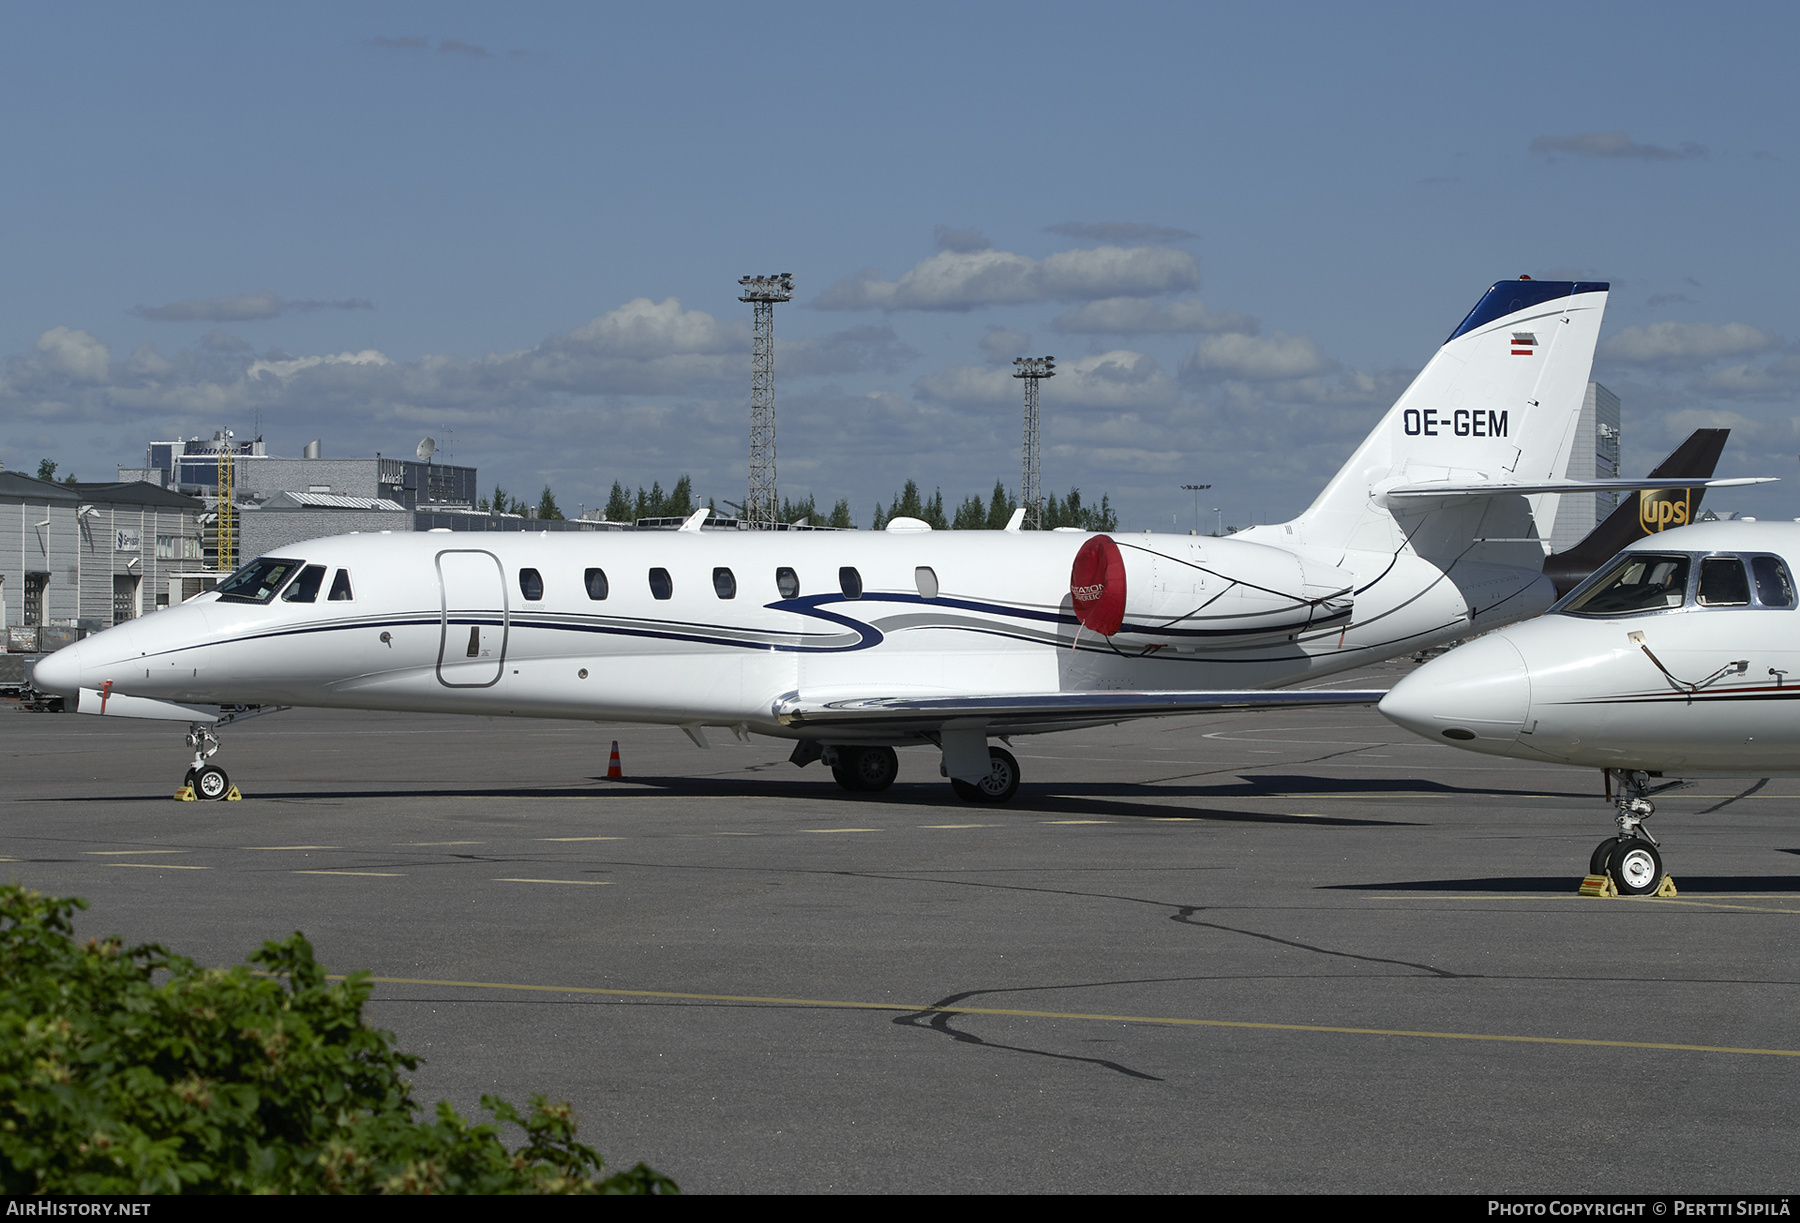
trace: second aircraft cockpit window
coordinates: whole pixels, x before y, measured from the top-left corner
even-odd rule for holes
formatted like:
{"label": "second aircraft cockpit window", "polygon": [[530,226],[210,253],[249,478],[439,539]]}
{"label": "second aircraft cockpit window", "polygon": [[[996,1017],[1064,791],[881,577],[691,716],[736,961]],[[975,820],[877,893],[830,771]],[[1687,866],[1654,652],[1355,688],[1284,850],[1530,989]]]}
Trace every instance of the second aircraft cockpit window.
{"label": "second aircraft cockpit window", "polygon": [[241,569],[216,587],[219,602],[254,604],[267,604],[302,565],[302,561],[274,558],[258,558]]}
{"label": "second aircraft cockpit window", "polygon": [[324,566],[316,565],[307,565],[280,596],[286,602],[315,603],[326,571]]}
{"label": "second aircraft cockpit window", "polygon": [[[1799,602],[1793,577],[1782,558],[1771,555],[1728,555],[1696,556],[1649,553],[1630,553],[1622,555],[1611,568],[1598,572],[1558,604],[1553,610],[1583,616],[1614,616],[1677,609],[1685,604],[1703,609],[1737,608],[1794,609]],[[1698,570],[1692,593],[1688,592],[1689,578]]]}
{"label": "second aircraft cockpit window", "polygon": [[328,601],[352,601],[353,597],[350,576],[347,570],[339,568],[335,573],[328,597]]}

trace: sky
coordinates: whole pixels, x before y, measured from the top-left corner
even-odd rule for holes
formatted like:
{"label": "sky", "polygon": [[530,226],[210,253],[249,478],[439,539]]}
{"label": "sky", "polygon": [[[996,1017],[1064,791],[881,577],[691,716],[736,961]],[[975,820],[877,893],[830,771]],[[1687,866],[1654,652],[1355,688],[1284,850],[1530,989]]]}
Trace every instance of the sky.
{"label": "sky", "polygon": [[950,501],[1019,482],[1021,397],[1012,359],[1054,354],[1059,373],[1041,386],[1045,489],[1111,498],[1125,530],[1191,528],[1200,483],[1199,527],[1281,520],[1301,512],[1491,282],[1524,274],[1613,284],[1593,375],[1623,398],[1623,468],[1640,474],[1701,425],[1733,429],[1719,475],[1780,475],[1783,483],[1708,499],[1762,517],[1800,517],[1800,302],[1795,296],[1799,92],[1790,63],[1800,10],[1785,4],[929,4],[763,4],[65,4],[0,7],[0,284],[0,465],[32,472],[43,457],[89,481],[141,464],[147,442],[229,428],[290,456],[318,437],[327,456],[410,455],[422,437],[518,497],[550,485],[566,512],[603,503],[614,479],[636,488],[690,474],[700,496],[741,502],[747,478],[751,307],[738,301],[740,275],[793,272],[798,291],[775,312],[778,481],[783,497],[847,498],[862,525],[910,478]]}

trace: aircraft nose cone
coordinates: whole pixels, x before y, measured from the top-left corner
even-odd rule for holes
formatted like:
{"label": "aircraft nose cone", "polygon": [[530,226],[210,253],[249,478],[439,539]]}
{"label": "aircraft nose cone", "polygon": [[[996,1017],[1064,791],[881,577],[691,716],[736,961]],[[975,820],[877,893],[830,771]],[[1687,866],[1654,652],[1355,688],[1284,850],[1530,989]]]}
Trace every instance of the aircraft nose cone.
{"label": "aircraft nose cone", "polygon": [[1429,663],[1400,681],[1378,705],[1380,712],[1396,723],[1425,738],[1475,749],[1512,743],[1523,729],[1530,705],[1530,682],[1524,659],[1510,640],[1496,633],[1464,645]]}
{"label": "aircraft nose cone", "polygon": [[30,685],[37,690],[70,699],[77,698],[80,677],[81,643],[72,643],[38,660],[33,669]]}

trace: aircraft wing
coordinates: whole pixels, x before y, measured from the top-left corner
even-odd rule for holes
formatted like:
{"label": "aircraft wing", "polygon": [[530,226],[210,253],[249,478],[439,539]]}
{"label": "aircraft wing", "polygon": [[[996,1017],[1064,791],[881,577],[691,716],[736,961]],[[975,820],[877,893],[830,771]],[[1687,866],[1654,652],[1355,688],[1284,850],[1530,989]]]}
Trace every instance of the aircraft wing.
{"label": "aircraft wing", "polygon": [[1065,692],[987,696],[905,696],[810,700],[795,691],[775,700],[771,710],[783,725],[798,728],[828,728],[867,733],[889,728],[910,731],[939,727],[988,727],[992,732],[1048,730],[1171,715],[1375,704],[1386,694],[1383,690],[1310,690],[1111,691]]}
{"label": "aircraft wing", "polygon": [[1391,505],[1397,502],[1554,493],[1560,494],[1655,489],[1675,489],[1731,487],[1777,482],[1777,477],[1751,477],[1710,479],[1646,478],[1639,479],[1556,479],[1534,482],[1497,482],[1455,483],[1447,481],[1433,481],[1393,486],[1381,493],[1381,498]]}

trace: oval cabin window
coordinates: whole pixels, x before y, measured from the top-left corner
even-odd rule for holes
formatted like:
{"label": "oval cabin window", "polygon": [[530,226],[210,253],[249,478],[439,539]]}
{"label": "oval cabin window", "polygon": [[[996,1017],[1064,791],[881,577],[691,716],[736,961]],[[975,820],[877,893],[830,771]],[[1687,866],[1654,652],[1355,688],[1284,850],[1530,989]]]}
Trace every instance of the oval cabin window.
{"label": "oval cabin window", "polygon": [[719,567],[713,569],[712,575],[716,596],[722,600],[728,600],[736,598],[737,589],[734,575],[729,568]]}
{"label": "oval cabin window", "polygon": [[609,588],[607,578],[603,570],[598,568],[587,568],[584,574],[584,583],[587,594],[590,600],[598,601],[605,600],[608,596]]}
{"label": "oval cabin window", "polygon": [[798,598],[800,591],[800,584],[796,571],[787,567],[781,567],[776,570],[776,580],[778,592],[782,598],[788,599]]}
{"label": "oval cabin window", "polygon": [[671,598],[673,589],[671,576],[666,569],[658,567],[649,570],[649,585],[654,598],[658,600],[667,600]]}
{"label": "oval cabin window", "polygon": [[524,568],[519,571],[519,585],[522,596],[528,601],[541,601],[544,590],[543,582],[540,572],[533,568]]}
{"label": "oval cabin window", "polygon": [[862,580],[857,568],[846,566],[839,569],[840,590],[846,599],[857,599],[861,597],[863,592]]}
{"label": "oval cabin window", "polygon": [[937,599],[939,592],[939,585],[937,577],[933,569],[925,566],[915,568],[915,584],[921,599],[932,600]]}

